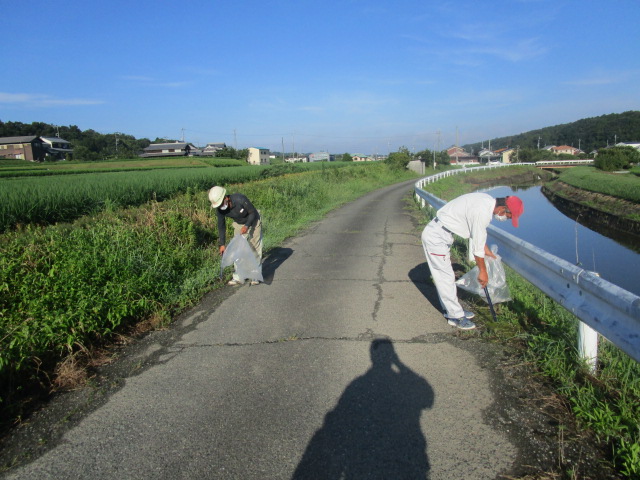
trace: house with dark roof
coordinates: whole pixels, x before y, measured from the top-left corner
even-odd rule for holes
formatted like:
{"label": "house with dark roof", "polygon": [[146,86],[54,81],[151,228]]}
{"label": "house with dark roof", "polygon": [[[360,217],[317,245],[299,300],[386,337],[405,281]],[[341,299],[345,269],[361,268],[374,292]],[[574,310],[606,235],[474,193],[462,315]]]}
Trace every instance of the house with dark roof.
{"label": "house with dark roof", "polygon": [[66,159],[68,154],[72,154],[73,150],[71,147],[71,143],[65,140],[58,137],[40,137],[47,152],[50,155],[57,159]]}
{"label": "house with dark roof", "polygon": [[161,143],[151,144],[143,150],[143,153],[139,156],[144,158],[157,157],[188,156],[197,154],[200,152],[193,144],[182,142],[173,142],[171,143]]}
{"label": "house with dark roof", "polygon": [[202,149],[201,155],[208,156],[215,156],[217,152],[227,147],[225,143],[208,143],[204,149]]}
{"label": "house with dark roof", "polygon": [[73,152],[70,142],[57,137],[20,136],[16,137],[4,137],[0,138],[0,158],[14,159],[18,159],[41,162],[47,159],[47,157],[57,160],[63,160],[67,158],[67,155]]}

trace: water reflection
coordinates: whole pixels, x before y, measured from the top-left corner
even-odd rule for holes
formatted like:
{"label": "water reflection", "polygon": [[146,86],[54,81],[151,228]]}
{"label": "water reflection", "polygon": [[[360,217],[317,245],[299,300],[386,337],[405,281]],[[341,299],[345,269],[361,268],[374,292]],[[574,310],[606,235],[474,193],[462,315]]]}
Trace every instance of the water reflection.
{"label": "water reflection", "polygon": [[590,229],[561,212],[542,194],[540,186],[522,187],[509,187],[501,186],[483,190],[495,197],[499,197],[516,194],[522,199],[525,205],[525,212],[521,218],[519,228],[513,228],[509,222],[504,222],[496,226],[573,264],[580,264],[584,269],[597,271],[604,279],[640,296],[640,255],[637,251],[640,247],[637,242],[633,242],[633,248]]}

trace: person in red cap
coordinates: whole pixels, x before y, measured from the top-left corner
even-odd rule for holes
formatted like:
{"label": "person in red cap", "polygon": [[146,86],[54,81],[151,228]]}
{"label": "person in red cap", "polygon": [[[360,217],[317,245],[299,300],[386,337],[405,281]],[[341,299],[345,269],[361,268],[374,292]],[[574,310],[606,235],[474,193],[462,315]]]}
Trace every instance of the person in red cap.
{"label": "person in red cap", "polygon": [[516,196],[495,198],[485,193],[471,193],[457,197],[438,210],[436,216],[424,229],[421,238],[428,264],[444,311],[444,315],[450,325],[466,330],[476,328],[471,320],[474,316],[473,312],[463,310],[458,299],[455,275],[450,261],[450,248],[453,243],[453,233],[470,241],[470,248],[479,269],[478,281],[484,288],[488,282],[488,275],[484,259],[486,255],[495,259],[495,256],[486,244],[487,228],[492,218],[501,221],[511,220],[514,227],[518,227],[520,217],[524,211],[523,201]]}

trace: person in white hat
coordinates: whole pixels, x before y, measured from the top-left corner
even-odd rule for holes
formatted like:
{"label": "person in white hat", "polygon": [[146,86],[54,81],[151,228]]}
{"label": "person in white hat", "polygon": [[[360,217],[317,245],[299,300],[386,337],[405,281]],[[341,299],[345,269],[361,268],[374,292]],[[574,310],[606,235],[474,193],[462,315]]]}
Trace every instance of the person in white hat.
{"label": "person in white hat", "polygon": [[[225,188],[218,186],[214,186],[209,190],[208,195],[212,208],[216,208],[220,256],[224,253],[226,241],[226,218],[229,217],[233,220],[234,235],[240,234],[245,235],[255,254],[260,264],[262,260],[262,230],[261,217],[259,212],[245,195],[237,193],[228,195]],[[234,273],[229,285],[241,285],[245,279],[241,279]],[[250,285],[256,285],[260,283],[257,280],[252,280]]]}

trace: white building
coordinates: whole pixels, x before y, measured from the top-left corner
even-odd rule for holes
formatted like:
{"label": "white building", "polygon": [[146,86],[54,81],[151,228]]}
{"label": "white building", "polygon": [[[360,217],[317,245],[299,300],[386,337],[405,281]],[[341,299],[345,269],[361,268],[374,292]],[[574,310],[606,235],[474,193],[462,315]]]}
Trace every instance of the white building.
{"label": "white building", "polygon": [[257,147],[251,147],[248,149],[249,153],[247,160],[249,164],[254,165],[266,165],[270,164],[269,157],[269,149]]}
{"label": "white building", "polygon": [[632,147],[638,150],[640,150],[640,143],[636,142],[620,142],[615,145],[618,147],[622,147],[627,146]]}
{"label": "white building", "polygon": [[310,162],[325,161],[334,161],[333,155],[331,155],[327,152],[318,152],[314,153],[310,153],[308,160]]}

